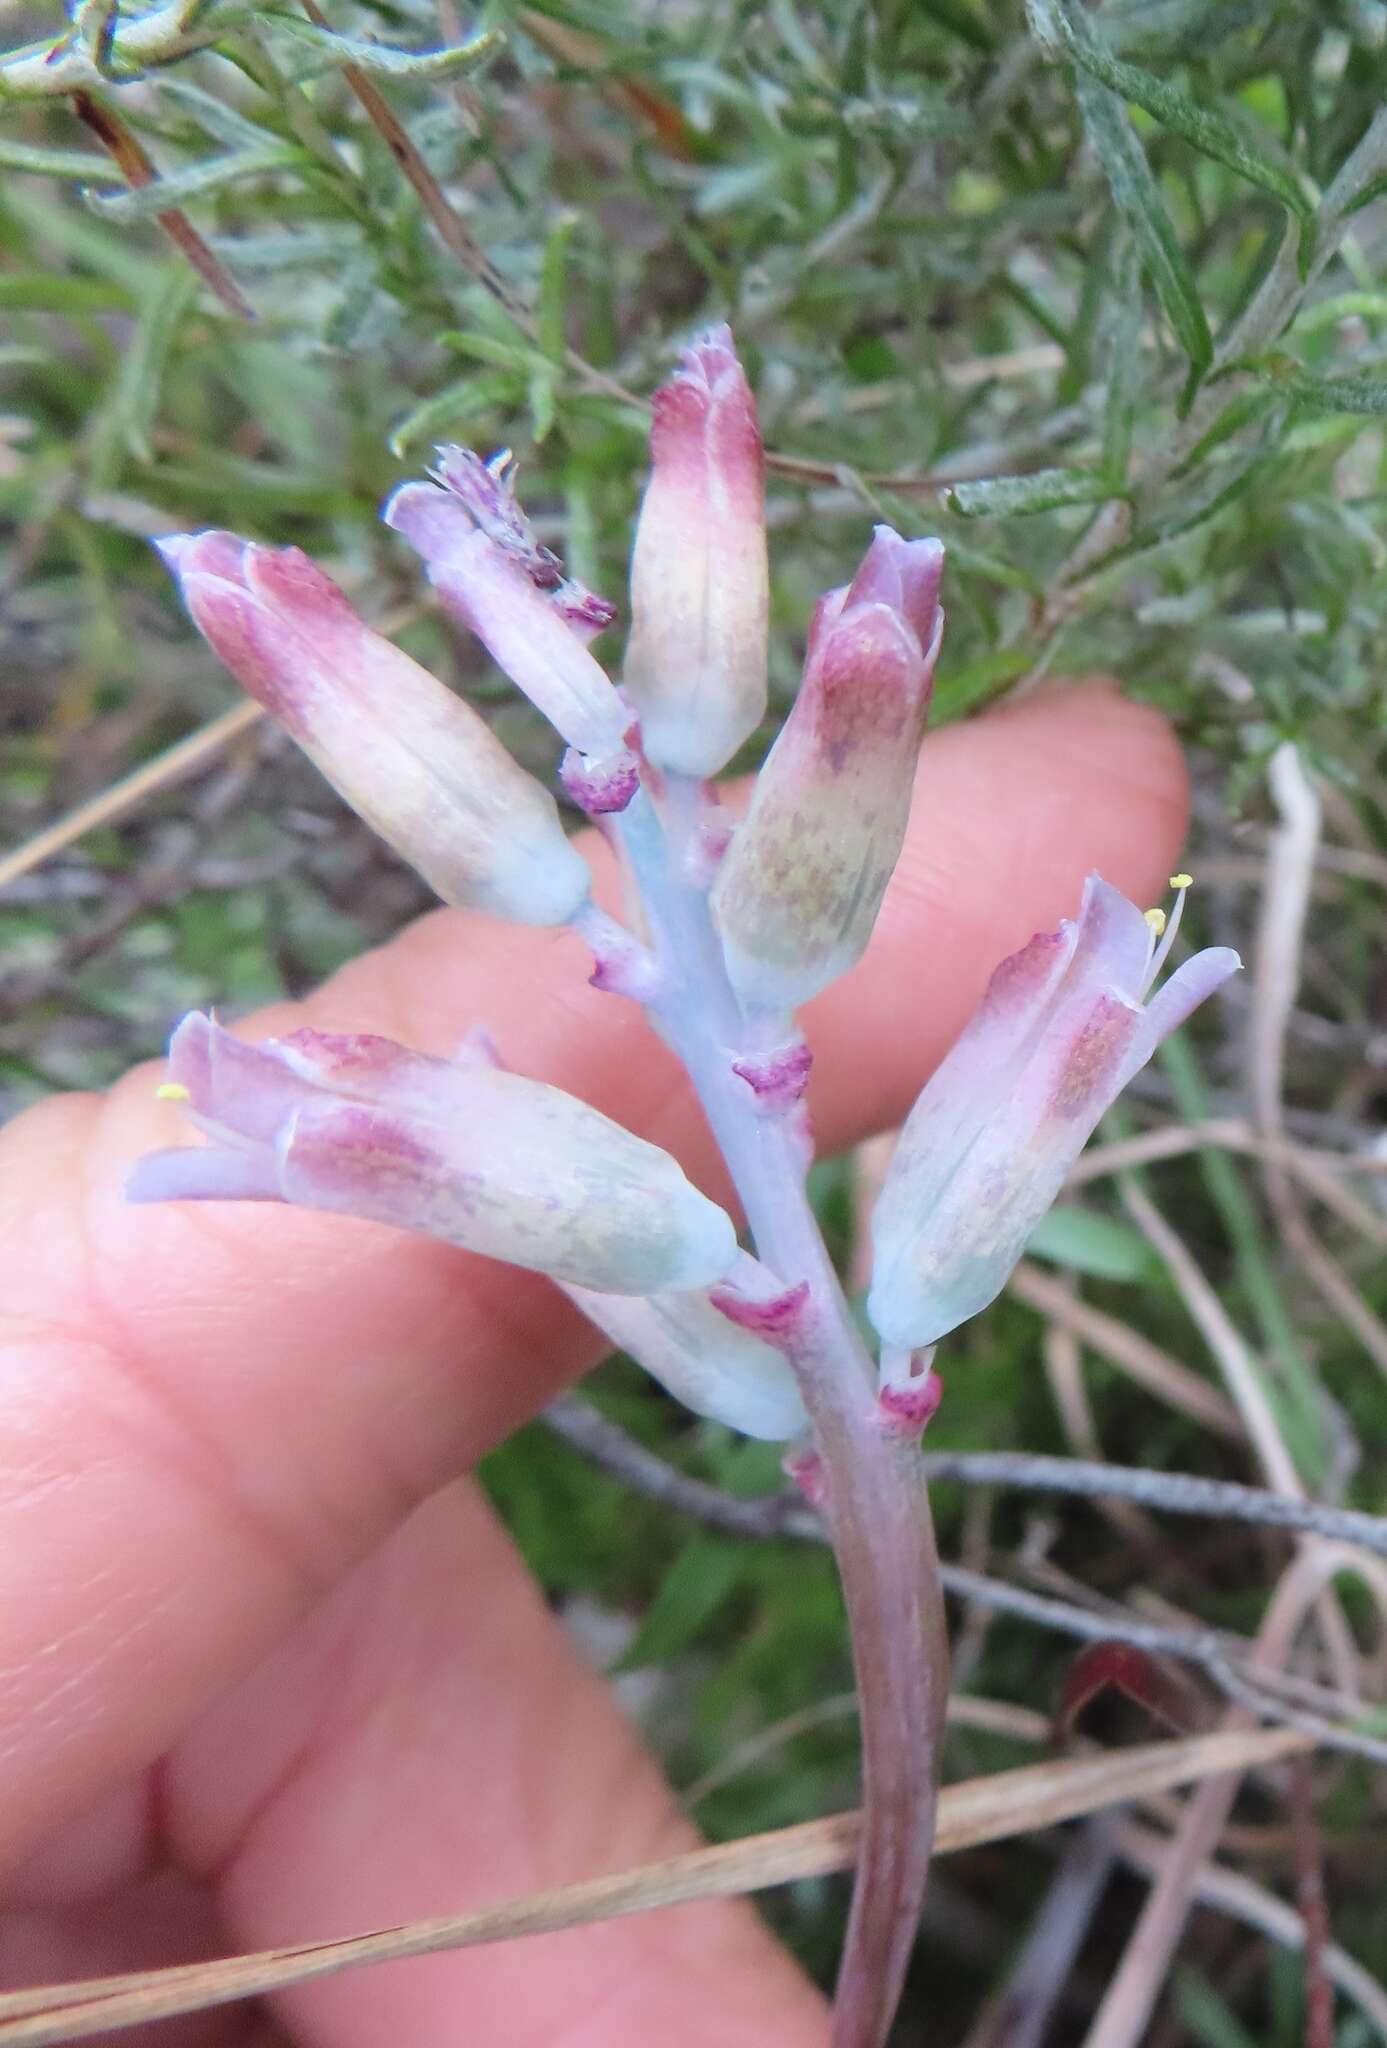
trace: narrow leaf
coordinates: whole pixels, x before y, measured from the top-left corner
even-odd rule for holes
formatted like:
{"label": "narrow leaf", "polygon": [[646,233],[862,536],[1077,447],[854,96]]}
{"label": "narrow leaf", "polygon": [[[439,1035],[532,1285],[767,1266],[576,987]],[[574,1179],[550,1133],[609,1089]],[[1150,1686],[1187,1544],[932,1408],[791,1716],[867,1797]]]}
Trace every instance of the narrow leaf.
{"label": "narrow leaf", "polygon": [[1317,377],[1296,367],[1284,372],[1278,366],[1269,371],[1276,389],[1293,396],[1298,408],[1309,411],[1352,414],[1374,417],[1387,415],[1387,380],[1380,376]]}
{"label": "narrow leaf", "polygon": [[458,352],[527,376],[552,372],[552,364],[547,356],[539,350],[521,341],[469,331],[449,331],[438,336],[440,342]]}
{"label": "narrow leaf", "polygon": [[1293,321],[1293,330],[1297,336],[1313,334],[1346,319],[1382,320],[1387,317],[1387,292],[1363,290],[1339,293],[1318,301],[1302,310]]}
{"label": "narrow leaf", "polygon": [[1056,39],[1068,57],[1094,80],[1144,110],[1173,133],[1247,181],[1272,194],[1300,218],[1308,218],[1312,209],[1294,174],[1271,157],[1256,150],[1223,111],[1199,104],[1169,81],[1115,56],[1101,37],[1080,13],[1071,13],[1062,0],[1047,8],[1047,18],[1055,25]]}
{"label": "narrow leaf", "polygon": [[744,1566],[745,1552],[735,1543],[700,1532],[691,1537],[669,1568],[643,1618],[638,1631],[620,1662],[621,1670],[668,1663],[694,1641],[732,1592]]}
{"label": "narrow leaf", "polygon": [[537,312],[538,339],[544,352],[555,362],[562,362],[565,343],[565,309],[568,248],[580,217],[576,213],[568,212],[559,220],[547,238],[541,268]]}
{"label": "narrow leaf", "polygon": [[1133,243],[1124,241],[1118,265],[1109,347],[1108,381],[1105,399],[1102,466],[1105,474],[1114,485],[1120,485],[1127,476],[1141,374],[1141,340],[1142,304],[1139,270]]}
{"label": "narrow leaf", "polygon": [[1119,495],[1102,474],[1089,470],[1052,468],[1016,476],[995,478],[956,484],[945,493],[946,504],[964,517],[997,516],[1034,513],[1066,506],[1094,503]]}
{"label": "narrow leaf", "polygon": [[222,100],[187,80],[166,73],[158,80],[160,99],[171,99],[190,114],[204,131],[236,150],[262,147],[276,138]]}
{"label": "narrow leaf", "polygon": [[28,145],[0,136],[0,167],[33,174],[61,178],[85,179],[102,178],[109,175],[109,165],[104,158],[88,152],[75,152]]}
{"label": "narrow leaf", "polygon": [[223,154],[131,190],[85,192],[84,197],[89,207],[104,219],[125,223],[154,216],[210,195],[242,179],[310,164],[307,153],[293,144],[270,141],[260,148]]}
{"label": "narrow leaf", "polygon": [[1128,1282],[1150,1277],[1155,1262],[1144,1239],[1134,1227],[1094,1211],[1062,1205],[1050,1210],[1027,1243],[1027,1254],[1093,1277]]}
{"label": "narrow leaf", "polygon": [[415,447],[443,436],[467,420],[505,405],[513,395],[514,379],[500,373],[489,376],[471,376],[461,379],[429,397],[410,411],[392,431],[388,442],[392,454],[402,459]]}
{"label": "narrow leaf", "polygon": [[1202,375],[1212,359],[1212,339],[1203,307],[1145,154],[1120,99],[1081,70],[1074,82],[1088,137],[1105,171],[1115,204],[1130,223],[1145,266],[1169,322],[1196,375]]}
{"label": "narrow leaf", "polygon": [[931,702],[931,725],[936,728],[966,715],[1025,674],[1031,665],[1032,657],[1022,649],[996,649],[939,676],[936,681]]}
{"label": "narrow leaf", "polygon": [[168,268],[158,288],[149,296],[124,347],[107,401],[94,421],[89,470],[91,483],[101,489],[115,482],[121,451],[127,451],[144,463],[152,458],[147,434],[158,406],[163,376],[179,327],[195,299],[199,281],[194,271],[180,264]]}
{"label": "narrow leaf", "polygon": [[124,287],[104,279],[73,275],[28,273],[0,275],[0,309],[69,313],[129,311],[136,302],[133,293]]}
{"label": "narrow leaf", "polygon": [[286,13],[265,11],[263,16],[271,25],[325,52],[336,64],[354,64],[364,70],[404,79],[438,79],[471,70],[501,45],[503,39],[499,30],[486,30],[465,44],[430,50],[410,51],[339,33]]}

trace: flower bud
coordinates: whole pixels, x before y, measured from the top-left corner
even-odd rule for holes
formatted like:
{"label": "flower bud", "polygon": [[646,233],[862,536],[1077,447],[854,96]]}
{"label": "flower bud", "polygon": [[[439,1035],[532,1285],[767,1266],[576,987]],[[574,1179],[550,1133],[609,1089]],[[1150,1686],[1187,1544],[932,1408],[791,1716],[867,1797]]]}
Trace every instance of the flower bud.
{"label": "flower bud", "polygon": [[235,676],[285,727],[354,809],[416,868],[445,901],[526,923],[552,926],[567,921],[587,897],[590,878],[585,864],[564,834],[554,800],[538,781],[521,768],[469,706],[358,617],[339,588],[298,549],[262,547],[216,531],[163,538],[157,545],[176,577],[194,623]]}
{"label": "flower bud", "polygon": [[596,1293],[571,1286],[564,1291],[598,1328],[694,1413],[722,1422],[746,1435],[770,1441],[788,1441],[809,1427],[794,1375],[782,1352],[757,1336],[732,1325],[703,1292],[671,1292],[647,1299]]}
{"label": "flower bud", "polygon": [[936,540],[907,541],[881,526],[852,586],[821,599],[811,628],[803,680],[791,712],[757,779],[748,813],[725,858],[712,899],[731,979],[749,1006],[777,1012],[792,1010],[852,966],[867,945],[907,828],[918,751],[943,625],[938,599],[944,552]]}
{"label": "flower bud", "polygon": [[767,692],[768,567],[764,518],[764,460],[754,401],[726,326],[718,326],[694,343],[669,381],[655,395],[651,440],[652,472],[637,525],[631,573],[633,623],[623,670],[623,687],[640,715],[643,747],[649,759],[662,768],[702,779],[717,773],[764,717]]}
{"label": "flower bud", "polygon": [[382,511],[385,523],[402,534],[418,552],[445,608],[481,641],[494,660],[567,741],[582,754],[604,759],[620,754],[631,719],[613,685],[553,597],[535,581],[530,565],[475,522],[469,504],[455,489],[414,481],[397,489]]}
{"label": "flower bud", "polygon": [[167,1092],[185,1100],[211,1145],[154,1153],[138,1163],[126,1194],[135,1201],[257,1199],[346,1213],[417,1232],[601,1293],[640,1295],[705,1286],[730,1268],[738,1254],[731,1218],[689,1183],[673,1158],[558,1088],[479,1062],[464,1064],[419,1055],[376,1035],[303,1032],[252,1047],[196,1013],[182,1021],[171,1043]]}
{"label": "flower bud", "polygon": [[1079,919],[1031,941],[997,968],[978,1009],[919,1097],[903,1131],[872,1219],[875,1265],[867,1312],[886,1343],[909,1351],[930,1344],[985,1307],[999,1293],[1100,1117],[1165,1037],[1241,964],[1225,947],[1206,950],[1186,961],[1148,1003],[1143,1001],[1167,949],[1155,949],[1155,926],[1117,891],[1093,875],[1086,884]]}

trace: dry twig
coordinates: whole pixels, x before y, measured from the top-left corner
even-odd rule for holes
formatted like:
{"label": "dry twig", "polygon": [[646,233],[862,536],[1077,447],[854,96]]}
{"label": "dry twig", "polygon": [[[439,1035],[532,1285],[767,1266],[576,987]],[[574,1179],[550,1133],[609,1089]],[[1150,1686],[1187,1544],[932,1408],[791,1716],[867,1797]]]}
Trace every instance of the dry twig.
{"label": "dry twig", "polygon": [[[259,1995],[363,1965],[564,1929],[700,1899],[737,1895],[851,1867],[856,1851],[857,1815],[849,1813],[709,1848],[474,1912],[443,1916],[322,1943],[0,1995],[0,2048],[38,2048]],[[941,1796],[936,1854],[1001,1840],[1221,1773],[1275,1762],[1311,1748],[1311,1737],[1286,1729],[1218,1734],[1033,1765],[947,1787]]]}

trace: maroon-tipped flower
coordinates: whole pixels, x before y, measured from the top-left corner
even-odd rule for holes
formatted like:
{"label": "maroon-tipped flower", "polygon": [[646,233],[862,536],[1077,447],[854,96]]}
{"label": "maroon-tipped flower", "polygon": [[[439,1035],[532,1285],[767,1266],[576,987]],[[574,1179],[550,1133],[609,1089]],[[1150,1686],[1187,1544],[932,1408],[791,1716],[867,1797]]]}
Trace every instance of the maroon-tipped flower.
{"label": "maroon-tipped flower", "polygon": [[790,1011],[847,970],[865,950],[906,833],[916,764],[943,625],[938,599],[944,552],[937,540],[907,541],[883,525],[849,588],[829,593],[815,609],[800,692],[757,780],[747,818],[734,837],[714,890],[713,903],[732,980],[748,1005],[776,1012]]}
{"label": "maroon-tipped flower", "polygon": [[479,487],[476,473],[487,465],[461,462],[463,451],[449,450],[441,472],[447,483],[410,482],[397,489],[383,508],[382,519],[416,548],[445,609],[479,639],[498,665],[577,752],[608,764],[623,753],[631,717],[610,680],[584,643],[592,628],[573,616],[560,586],[546,585],[536,551],[515,541]]}
{"label": "maroon-tipped flower", "polygon": [[282,724],[356,811],[414,866],[446,901],[529,924],[562,924],[586,901],[590,878],[585,864],[564,835],[554,800],[538,781],[519,766],[471,708],[358,616],[339,587],[298,549],[256,546],[226,532],[168,536],[156,544],[177,579],[192,620],[233,674]]}
{"label": "maroon-tipped flower", "polygon": [[560,558],[539,540],[514,491],[515,462],[510,450],[503,450],[484,460],[471,450],[454,445],[440,445],[433,476],[459,500],[477,527],[547,596],[553,608],[584,644],[612,623],[617,608],[568,575]]}
{"label": "maroon-tipped flower", "polygon": [[764,461],[755,403],[726,326],[713,327],[686,351],[676,372],[655,394],[651,441],[652,471],[638,522],[631,571],[632,624],[622,682],[640,717],[643,747],[649,759],[663,769],[703,779],[719,772],[766,712],[768,573],[764,512]]}
{"label": "maroon-tipped flower", "polygon": [[1194,954],[1150,996],[1177,929],[1179,905],[1167,928],[1162,912],[1143,913],[1098,876],[1089,877],[1078,919],[1037,937],[998,967],[976,1012],[921,1094],[905,1126],[872,1219],[875,1261],[868,1313],[887,1344],[909,1351],[931,1344],[987,1305],[1000,1291],[1101,1115],[1167,1036],[1241,965],[1236,953],[1220,946]]}
{"label": "maroon-tipped flower", "polygon": [[345,1213],[425,1234],[601,1293],[638,1295],[705,1286],[729,1270],[737,1256],[735,1231],[727,1214],[690,1184],[673,1158],[560,1089],[477,1061],[462,1064],[417,1054],[379,1036],[308,1031],[252,1046],[197,1013],[182,1021],[171,1041],[166,1095],[183,1100],[210,1145],[157,1152],[139,1162],[126,1192],[132,1200],[268,1200]]}

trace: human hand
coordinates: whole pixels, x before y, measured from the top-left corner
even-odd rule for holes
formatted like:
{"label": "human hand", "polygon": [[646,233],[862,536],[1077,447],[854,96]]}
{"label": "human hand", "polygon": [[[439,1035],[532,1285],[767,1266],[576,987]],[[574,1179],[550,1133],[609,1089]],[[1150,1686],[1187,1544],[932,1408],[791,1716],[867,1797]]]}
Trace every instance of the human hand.
{"label": "human hand", "polygon": [[[693,1840],[652,1760],[554,1621],[479,1496],[457,1476],[601,1353],[602,1343],[545,1281],[367,1223],[276,1206],[125,1207],[120,1184],[139,1154],[182,1133],[145,1068],[103,1097],[59,1097],[17,1120],[0,1141],[0,1816],[0,1975],[16,1983],[330,1935],[500,1899],[676,1852]],[[866,960],[808,1009],[814,1120],[826,1153],[898,1121],[1003,954],[1074,906],[1089,867],[1137,897],[1162,889],[1185,826],[1183,771],[1166,727],[1101,686],[1057,692],[929,739],[921,759],[913,828]],[[276,2001],[277,2024],[297,2040],[338,2048],[477,2040],[523,2048],[759,2042],[815,2048],[827,2038],[825,2007],[745,1906],[712,1902],[560,1935],[324,1979]],[[254,1020],[256,1034],[302,1023],[380,1031],[425,1051],[448,1052],[473,1022],[492,1029],[509,1064],[568,1088],[673,1151],[710,1194],[727,1197],[685,1082],[635,1010],[585,986],[582,948],[567,936],[438,911],[341,973],[305,1004]],[[163,2029],[161,2043],[252,2040],[264,2016],[223,2011]],[[611,878],[597,842],[588,849],[610,897]]]}

